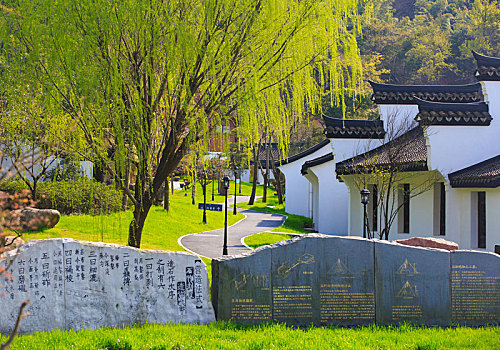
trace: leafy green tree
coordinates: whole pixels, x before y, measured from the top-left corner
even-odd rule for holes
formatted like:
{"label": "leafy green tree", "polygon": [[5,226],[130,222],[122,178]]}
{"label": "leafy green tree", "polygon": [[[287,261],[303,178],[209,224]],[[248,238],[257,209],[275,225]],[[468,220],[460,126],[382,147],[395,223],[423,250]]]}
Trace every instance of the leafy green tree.
{"label": "leafy green tree", "polygon": [[[71,0],[55,2],[51,0],[6,1],[11,11],[2,10],[3,24],[10,30],[10,37],[2,37],[11,64],[24,67],[23,79],[38,81],[44,88],[42,103],[45,113],[73,122],[84,135],[86,153],[96,164],[106,168],[134,205],[134,218],[129,227],[129,245],[139,247],[146,217],[161,186],[193,144],[205,138],[207,133],[235,111],[239,129],[245,131],[244,140],[253,145],[258,138],[258,125],[268,125],[280,135],[280,147],[287,144],[288,132],[281,132],[307,111],[314,111],[321,107],[320,92],[326,80],[332,88],[333,101],[340,102],[345,85],[354,90],[361,85],[361,67],[356,39],[361,30],[356,0],[336,1],[300,0],[212,0],[200,1],[178,0]],[[130,190],[124,177],[127,162],[131,163],[136,175],[134,190]],[[109,152],[115,164],[109,165]]]}

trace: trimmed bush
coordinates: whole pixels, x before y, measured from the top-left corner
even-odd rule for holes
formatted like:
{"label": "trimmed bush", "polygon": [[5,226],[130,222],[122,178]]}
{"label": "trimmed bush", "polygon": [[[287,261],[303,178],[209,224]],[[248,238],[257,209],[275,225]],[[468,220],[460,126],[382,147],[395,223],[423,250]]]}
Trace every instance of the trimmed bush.
{"label": "trimmed bush", "polygon": [[[94,214],[92,215],[106,214],[121,210],[121,204],[122,194],[112,186],[87,179],[82,179],[78,180],[54,181],[39,182],[37,191],[38,201],[36,207],[43,209],[55,209],[59,211],[63,214]],[[0,182],[0,190],[11,193],[17,192],[28,188],[20,179],[14,180],[5,180]]]}

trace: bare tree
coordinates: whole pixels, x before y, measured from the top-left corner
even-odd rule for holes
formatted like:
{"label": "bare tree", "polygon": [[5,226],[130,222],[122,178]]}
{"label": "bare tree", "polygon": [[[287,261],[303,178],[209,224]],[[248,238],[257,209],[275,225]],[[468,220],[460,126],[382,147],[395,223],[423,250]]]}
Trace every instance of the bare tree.
{"label": "bare tree", "polygon": [[399,213],[411,199],[420,195],[432,189],[435,183],[443,181],[442,175],[437,171],[429,171],[427,164],[427,149],[423,128],[413,123],[413,119],[407,116],[400,117],[397,112],[388,117],[386,137],[381,141],[381,146],[370,149],[370,143],[357,151],[358,155],[337,165],[337,174],[341,176],[352,175],[354,183],[358,190],[365,189],[370,186],[374,193],[371,199],[377,218],[379,214],[381,219],[371,225],[368,218],[364,217],[365,223],[368,230],[368,238],[374,238],[375,232],[378,232],[378,238],[388,240],[390,231]]}

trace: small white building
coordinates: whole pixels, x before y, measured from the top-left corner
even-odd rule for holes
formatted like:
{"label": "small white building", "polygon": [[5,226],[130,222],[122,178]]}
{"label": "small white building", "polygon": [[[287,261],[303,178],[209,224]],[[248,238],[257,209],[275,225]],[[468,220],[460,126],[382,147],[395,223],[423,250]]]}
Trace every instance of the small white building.
{"label": "small white building", "polygon": [[312,214],[313,222],[316,230],[323,234],[348,235],[348,205],[349,197],[347,187],[335,177],[335,164],[344,160],[355,154],[356,149],[363,149],[370,146],[377,139],[383,139],[385,134],[382,120],[344,120],[324,116],[325,134],[330,139],[331,153],[304,162],[301,168],[302,175],[309,181],[311,190]]}
{"label": "small white building", "polygon": [[[406,132],[394,133],[381,146],[335,164],[337,176],[345,182],[349,191],[349,235],[362,235],[364,210],[360,198],[360,185],[366,186],[371,192],[370,201],[367,208],[368,226],[378,233],[384,226],[384,220],[394,220],[387,237],[391,240],[420,236],[437,236],[456,242],[463,249],[482,249],[493,252],[500,240],[500,59],[474,54],[478,66],[476,76],[480,83],[455,86],[402,86],[371,83],[374,90],[373,100],[379,105],[382,121],[393,120],[386,128],[390,126],[397,131],[408,127]],[[390,193],[379,188],[378,182],[395,165],[399,170]],[[389,193],[385,204],[397,209],[391,218],[384,216],[384,209],[377,206],[383,193]]]}
{"label": "small white building", "polygon": [[313,209],[312,186],[308,180],[301,175],[301,169],[304,162],[312,159],[332,153],[329,139],[325,139],[316,145],[300,153],[290,157],[277,163],[279,169],[283,174],[285,178],[285,211],[291,214],[300,215],[313,218]]}

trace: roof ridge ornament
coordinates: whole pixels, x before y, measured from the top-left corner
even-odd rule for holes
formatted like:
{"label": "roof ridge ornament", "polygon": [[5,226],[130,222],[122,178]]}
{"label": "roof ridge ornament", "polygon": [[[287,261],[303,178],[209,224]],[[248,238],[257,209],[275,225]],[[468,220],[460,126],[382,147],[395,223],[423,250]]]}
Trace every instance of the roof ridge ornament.
{"label": "roof ridge ornament", "polygon": [[476,60],[477,68],[475,72],[475,75],[478,81],[500,81],[500,58],[488,56],[480,54],[473,50],[472,51],[473,55],[475,60]]}
{"label": "roof ridge ornament", "polygon": [[421,125],[444,125],[467,126],[489,126],[493,117],[489,114],[489,106],[484,102],[462,103],[442,103],[425,101],[415,97],[415,101],[418,103],[419,112],[415,118],[415,120]]}
{"label": "roof ridge ornament", "polygon": [[417,98],[439,102],[459,103],[464,102],[478,102],[484,100],[480,83],[467,84],[463,85],[402,85],[379,83],[369,80],[368,81],[371,85],[373,90],[372,99],[376,104],[417,104],[414,99]]}

